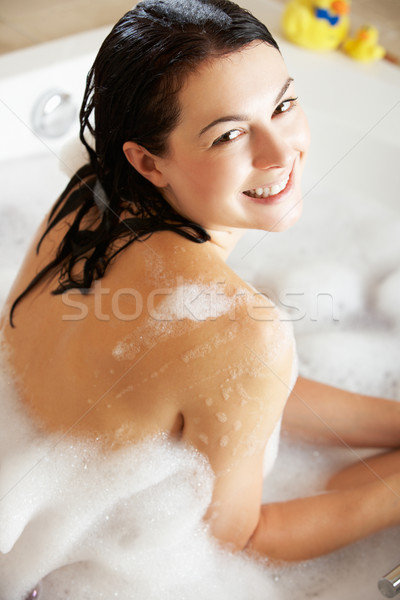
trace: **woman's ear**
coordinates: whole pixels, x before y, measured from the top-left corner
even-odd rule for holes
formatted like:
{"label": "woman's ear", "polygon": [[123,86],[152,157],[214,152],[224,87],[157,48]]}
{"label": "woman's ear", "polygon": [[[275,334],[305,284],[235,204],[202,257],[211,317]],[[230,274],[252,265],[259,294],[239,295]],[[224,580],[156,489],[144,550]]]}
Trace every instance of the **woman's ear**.
{"label": "woman's ear", "polygon": [[123,143],[123,151],[128,161],[140,174],[157,187],[161,188],[165,187],[168,183],[160,167],[161,159],[157,157],[135,142],[130,141]]}

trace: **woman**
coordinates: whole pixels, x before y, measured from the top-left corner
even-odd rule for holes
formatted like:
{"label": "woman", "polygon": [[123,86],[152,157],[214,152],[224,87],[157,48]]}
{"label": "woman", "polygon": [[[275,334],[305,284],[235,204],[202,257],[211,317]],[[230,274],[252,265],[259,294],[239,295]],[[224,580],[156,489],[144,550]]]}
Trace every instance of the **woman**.
{"label": "woman", "polygon": [[[300,181],[309,141],[307,124],[295,92],[293,81],[268,30],[250,14],[228,1],[174,0],[167,2],[145,0],[122,18],[104,42],[89,75],[81,113],[81,140],[88,150],[90,161],[76,173],[38,232],[10,294],[2,325],[4,345],[25,413],[45,432],[62,435],[71,448],[81,449],[85,440],[104,454],[123,451],[160,436],[195,449],[206,458],[214,476],[212,496],[204,517],[212,534],[224,547],[277,560],[297,561],[328,553],[381,529],[400,524],[400,452],[389,452],[340,473],[329,482],[329,494],[261,506],[262,479],[276,455],[280,424],[293,435],[318,442],[396,448],[400,445],[400,404],[356,395],[298,377],[291,394],[297,372],[293,336],[270,301],[259,295],[224,263],[245,229],[283,231],[297,221],[301,212]],[[87,559],[67,555],[66,564]],[[38,568],[36,572],[43,577],[51,568]]]}

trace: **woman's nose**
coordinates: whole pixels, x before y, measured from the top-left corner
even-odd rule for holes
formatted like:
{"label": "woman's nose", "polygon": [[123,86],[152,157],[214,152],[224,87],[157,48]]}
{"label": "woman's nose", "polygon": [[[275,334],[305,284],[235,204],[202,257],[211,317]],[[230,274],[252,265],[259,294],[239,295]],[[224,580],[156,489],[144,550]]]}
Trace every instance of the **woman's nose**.
{"label": "woman's nose", "polygon": [[263,131],[259,133],[254,141],[253,152],[253,165],[255,168],[264,170],[272,168],[284,168],[291,163],[293,155],[293,149],[291,145],[280,132]]}

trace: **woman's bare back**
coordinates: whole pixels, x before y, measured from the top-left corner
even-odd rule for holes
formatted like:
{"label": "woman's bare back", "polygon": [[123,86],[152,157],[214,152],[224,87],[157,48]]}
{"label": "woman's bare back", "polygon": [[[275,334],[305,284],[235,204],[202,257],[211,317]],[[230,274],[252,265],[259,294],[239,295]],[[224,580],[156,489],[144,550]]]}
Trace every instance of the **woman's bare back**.
{"label": "woman's bare back", "polygon": [[[208,386],[223,389],[229,371],[235,371],[233,346],[242,338],[247,325],[242,318],[243,309],[253,302],[259,308],[260,300],[249,286],[240,280],[218,256],[211,244],[195,244],[169,231],[152,234],[148,240],[131,245],[117,257],[102,279],[97,281],[86,295],[74,289],[58,296],[50,293],[56,286],[56,278],[42,284],[21,301],[15,312],[13,330],[7,322],[7,315],[3,316],[5,338],[11,351],[10,360],[20,385],[21,396],[47,428],[96,435],[108,435],[112,441],[135,440],[163,431],[176,435],[182,431],[191,402],[197,403],[194,393],[200,393],[204,383],[196,382],[196,373],[214,371],[215,356],[219,354],[221,365],[227,364]],[[63,231],[60,227],[44,240],[39,256],[35,253],[33,244],[10,294],[10,302],[27,286],[33,273],[48,262],[59,243]],[[274,330],[275,309],[269,304],[269,329]]]}

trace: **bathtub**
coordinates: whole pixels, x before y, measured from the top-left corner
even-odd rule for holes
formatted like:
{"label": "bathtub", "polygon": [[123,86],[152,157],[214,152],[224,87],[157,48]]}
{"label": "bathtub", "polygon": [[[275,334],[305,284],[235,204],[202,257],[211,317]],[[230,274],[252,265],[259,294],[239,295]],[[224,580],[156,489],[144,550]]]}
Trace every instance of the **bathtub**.
{"label": "bathtub", "polygon": [[[242,277],[273,298],[295,329],[301,374],[356,391],[400,399],[400,138],[400,69],[384,62],[363,66],[339,53],[317,54],[292,46],[281,38],[279,25],[280,5],[266,0],[241,2],[267,23],[277,38],[310,123],[312,143],[304,179],[304,213],[300,222],[287,232],[278,234],[254,231],[247,234],[230,257],[229,263]],[[0,162],[0,245],[0,303],[4,300],[36,226],[68,180],[59,163],[65,161],[61,149],[78,133],[77,120],[64,135],[56,139],[40,138],[32,132],[31,111],[38,98],[50,88],[62,88],[79,108],[87,73],[98,47],[110,28],[102,28],[0,57],[0,109],[1,131]],[[292,567],[279,577],[280,599],[306,598],[368,600],[381,597],[376,586],[378,578],[400,562],[399,529],[384,532],[327,557]],[[329,473],[369,451],[356,452],[350,448],[324,449],[307,445],[294,448],[290,440],[283,439],[281,452],[273,472],[265,482],[264,500],[286,499],[319,491]]]}

